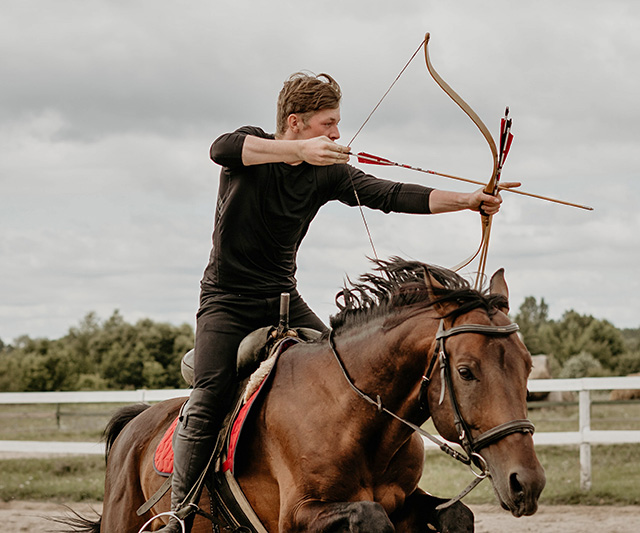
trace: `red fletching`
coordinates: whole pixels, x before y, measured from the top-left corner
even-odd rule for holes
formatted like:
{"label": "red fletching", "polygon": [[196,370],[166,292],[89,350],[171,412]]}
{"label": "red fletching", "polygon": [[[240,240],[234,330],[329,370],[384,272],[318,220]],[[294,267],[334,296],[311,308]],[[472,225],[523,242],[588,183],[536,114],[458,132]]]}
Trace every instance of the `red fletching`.
{"label": "red fletching", "polygon": [[513,140],[513,136],[511,133],[512,119],[508,118],[509,108],[507,107],[505,111],[505,116],[501,119],[500,126],[499,165],[499,169],[501,170],[509,152]]}
{"label": "red fletching", "polygon": [[513,139],[513,134],[509,133],[506,145],[504,151],[504,158],[506,161],[506,158],[509,152]]}
{"label": "red fletching", "polygon": [[363,152],[360,152],[356,154],[359,163],[367,164],[382,165],[388,166],[391,165],[396,165],[392,161],[375,155]]}

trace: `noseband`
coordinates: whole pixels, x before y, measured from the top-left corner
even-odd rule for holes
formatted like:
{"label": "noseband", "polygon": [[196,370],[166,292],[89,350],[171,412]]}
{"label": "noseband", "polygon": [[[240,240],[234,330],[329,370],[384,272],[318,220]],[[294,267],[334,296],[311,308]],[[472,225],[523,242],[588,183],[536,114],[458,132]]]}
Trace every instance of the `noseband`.
{"label": "noseband", "polygon": [[[421,428],[384,407],[380,396],[376,395],[375,400],[356,386],[350,377],[337,351],[333,329],[329,335],[329,343],[333,353],[350,387],[364,400],[377,407],[378,411],[386,413],[436,444],[445,453],[469,466],[476,478],[461,494],[445,503],[438,506],[437,509],[442,509],[451,505],[466,495],[481,481],[490,474],[486,461],[479,453],[480,450],[514,433],[534,434],[535,427],[529,419],[517,419],[496,426],[474,438],[468,425],[462,416],[453,385],[450,361],[445,349],[445,340],[452,336],[467,333],[475,333],[490,336],[507,336],[519,330],[517,323],[511,323],[505,326],[499,326],[475,324],[465,324],[445,329],[443,319],[441,319],[436,337],[436,346],[428,367],[422,379],[419,394],[419,401],[422,409],[428,409],[428,389],[436,362],[440,364],[441,386],[440,405],[444,399],[445,389],[448,389],[453,411],[454,422],[460,443],[466,455],[462,454],[443,441],[425,431]],[[473,470],[473,464],[479,468],[480,472]]]}

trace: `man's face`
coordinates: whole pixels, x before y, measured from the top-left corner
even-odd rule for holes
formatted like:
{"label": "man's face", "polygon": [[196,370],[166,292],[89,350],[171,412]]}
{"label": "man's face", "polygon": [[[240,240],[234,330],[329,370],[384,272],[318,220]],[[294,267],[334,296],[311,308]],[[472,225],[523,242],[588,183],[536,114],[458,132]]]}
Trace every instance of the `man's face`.
{"label": "man's face", "polygon": [[335,109],[324,109],[316,112],[307,118],[306,123],[302,123],[298,138],[303,139],[325,136],[334,141],[338,140],[340,136],[338,125],[340,121],[340,108]]}

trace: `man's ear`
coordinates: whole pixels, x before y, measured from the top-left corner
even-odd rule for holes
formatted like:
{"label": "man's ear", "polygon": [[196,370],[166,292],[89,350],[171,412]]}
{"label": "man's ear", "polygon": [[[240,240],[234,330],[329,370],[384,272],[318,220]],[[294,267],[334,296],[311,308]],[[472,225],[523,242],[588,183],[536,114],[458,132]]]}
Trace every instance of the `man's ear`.
{"label": "man's ear", "polygon": [[296,134],[300,132],[302,127],[302,118],[297,113],[291,113],[287,118],[287,122],[288,128],[291,132]]}

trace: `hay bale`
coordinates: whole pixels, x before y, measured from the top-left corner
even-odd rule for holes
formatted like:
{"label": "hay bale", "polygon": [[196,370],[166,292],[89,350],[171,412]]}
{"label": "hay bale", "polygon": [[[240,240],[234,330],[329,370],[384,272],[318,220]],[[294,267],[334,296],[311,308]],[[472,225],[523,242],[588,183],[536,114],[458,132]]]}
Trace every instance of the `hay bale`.
{"label": "hay bale", "polygon": [[[532,356],[533,366],[529,379],[549,379],[552,377],[550,367],[549,356],[541,354]],[[549,392],[530,392],[528,396],[528,400],[533,401],[543,401],[547,399],[549,395]]]}
{"label": "hay bale", "polygon": [[570,391],[553,391],[548,394],[547,401],[550,402],[564,403],[569,402],[575,402],[577,398],[577,393]]}
{"label": "hay bale", "polygon": [[[610,395],[609,399],[612,401],[620,401],[629,400],[640,399],[640,389],[622,389],[620,390],[613,390]],[[635,377],[640,376],[640,373],[629,374],[629,377]]]}

